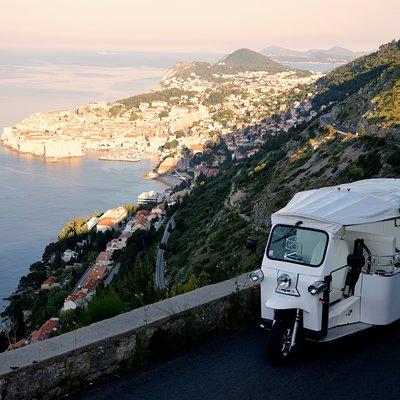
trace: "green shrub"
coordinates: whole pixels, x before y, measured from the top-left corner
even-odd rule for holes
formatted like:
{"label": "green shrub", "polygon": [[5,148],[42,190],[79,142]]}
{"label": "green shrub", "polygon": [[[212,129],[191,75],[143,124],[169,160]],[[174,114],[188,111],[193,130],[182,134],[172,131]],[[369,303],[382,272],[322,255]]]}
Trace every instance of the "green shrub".
{"label": "green shrub", "polygon": [[125,307],[123,303],[118,294],[113,291],[109,291],[93,298],[89,303],[85,311],[87,317],[87,321],[91,321],[88,323],[93,323],[105,319],[110,318],[121,313],[125,311]]}

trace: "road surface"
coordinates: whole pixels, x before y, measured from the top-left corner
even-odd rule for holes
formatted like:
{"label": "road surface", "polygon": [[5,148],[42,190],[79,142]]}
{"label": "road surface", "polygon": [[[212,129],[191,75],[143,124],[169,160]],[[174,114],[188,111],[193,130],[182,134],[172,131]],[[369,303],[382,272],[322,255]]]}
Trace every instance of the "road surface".
{"label": "road surface", "polygon": [[389,328],[370,330],[343,340],[326,344],[307,344],[302,357],[287,366],[273,367],[264,359],[262,352],[267,333],[255,328],[244,332],[226,335],[194,348],[183,355],[145,371],[111,381],[104,386],[82,397],[85,400],[103,400],[107,399],[130,400],[182,400],[187,399],[194,400],[223,399],[236,400],[254,399],[277,400],[301,399],[310,400],[322,399],[335,400],[400,399],[400,325]]}
{"label": "road surface", "polygon": [[[165,268],[165,250],[161,249],[158,249],[156,260],[155,283],[158,289],[166,289],[166,283],[164,274]],[[165,228],[161,242],[163,244],[167,244],[169,239],[170,234],[169,227],[174,228],[175,224],[175,215],[176,214],[172,215]]]}
{"label": "road surface", "polygon": [[345,135],[349,133],[355,133],[350,131],[336,122],[337,121],[332,120],[331,116],[328,114],[327,114],[320,117],[321,124],[325,127],[326,127],[329,125],[331,125],[336,131],[338,133],[342,135]]}
{"label": "road surface", "polygon": [[[356,135],[356,132],[353,132],[347,129],[339,124],[331,118],[330,114],[327,114],[320,117],[320,121],[323,126],[326,127],[330,125],[335,129],[338,134],[344,135],[351,134]],[[396,142],[397,141],[389,140],[387,138],[387,143],[392,144],[398,148],[400,148],[400,143]]]}
{"label": "road surface", "polygon": [[79,291],[82,287],[86,280],[88,275],[89,275],[90,271],[94,264],[95,263],[91,263],[87,268],[84,273],[80,278],[74,288],[71,293],[75,293]]}

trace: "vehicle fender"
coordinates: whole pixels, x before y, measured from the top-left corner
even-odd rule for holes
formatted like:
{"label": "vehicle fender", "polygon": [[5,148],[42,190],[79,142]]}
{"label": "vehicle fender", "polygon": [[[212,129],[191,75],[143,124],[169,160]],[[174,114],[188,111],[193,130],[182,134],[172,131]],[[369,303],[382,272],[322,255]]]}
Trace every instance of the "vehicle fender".
{"label": "vehicle fender", "polygon": [[304,301],[301,296],[294,296],[282,294],[275,292],[268,300],[265,305],[270,308],[277,310],[290,309],[300,309],[308,313],[312,311],[312,305]]}

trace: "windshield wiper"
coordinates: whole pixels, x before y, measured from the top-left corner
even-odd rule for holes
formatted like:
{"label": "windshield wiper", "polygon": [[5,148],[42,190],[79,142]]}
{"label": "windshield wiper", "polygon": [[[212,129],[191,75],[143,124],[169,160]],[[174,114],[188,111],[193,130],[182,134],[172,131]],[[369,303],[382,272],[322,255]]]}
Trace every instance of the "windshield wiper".
{"label": "windshield wiper", "polygon": [[289,231],[286,235],[279,238],[271,242],[271,244],[273,244],[285,239],[289,238],[294,231],[304,222],[302,221],[298,221]]}

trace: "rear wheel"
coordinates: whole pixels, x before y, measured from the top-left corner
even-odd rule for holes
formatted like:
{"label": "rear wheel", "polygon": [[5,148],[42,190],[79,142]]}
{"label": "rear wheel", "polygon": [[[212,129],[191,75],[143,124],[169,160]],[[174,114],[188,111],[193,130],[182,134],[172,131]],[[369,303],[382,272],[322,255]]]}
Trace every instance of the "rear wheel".
{"label": "rear wheel", "polygon": [[293,356],[294,346],[291,345],[292,336],[293,332],[293,323],[290,323],[290,321],[286,321],[276,320],[273,325],[268,342],[267,341],[266,352],[267,358],[274,364],[281,364],[288,360]]}

